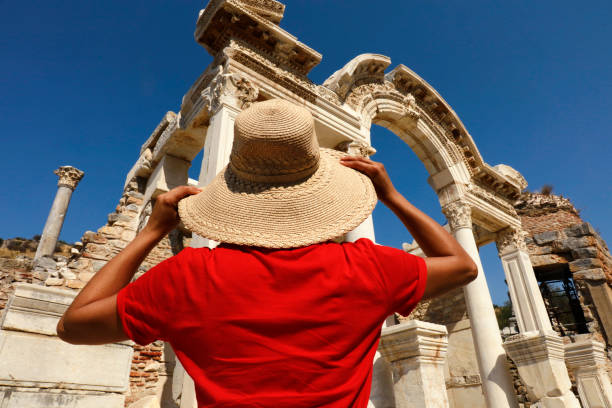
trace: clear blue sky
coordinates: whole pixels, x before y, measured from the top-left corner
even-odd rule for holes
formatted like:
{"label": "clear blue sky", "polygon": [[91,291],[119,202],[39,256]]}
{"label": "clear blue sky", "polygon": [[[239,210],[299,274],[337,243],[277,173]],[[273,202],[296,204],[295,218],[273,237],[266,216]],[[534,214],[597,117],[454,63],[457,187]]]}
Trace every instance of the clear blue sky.
{"label": "clear blue sky", "polygon": [[[506,163],[524,174],[532,191],[552,183],[555,192],[571,198],[586,220],[592,223],[608,242],[612,242],[610,130],[612,126],[612,56],[610,45],[612,38],[612,3],[603,0],[584,3],[564,1],[510,2],[462,1],[359,1],[288,0],[282,27],[324,55],[322,63],[312,71],[310,78],[319,84],[356,55],[369,51],[390,56],[393,66],[403,62],[434,86],[460,116],[488,164]],[[57,186],[53,169],[68,163],[87,173],[73,196],[61,239],[76,242],[85,230],[94,230],[103,225],[119,199],[126,174],[138,156],[139,148],[167,110],[178,111],[182,96],[212,59],[193,39],[196,18],[205,1],[72,1],[50,2],[4,2],[0,19],[0,115],[3,142],[1,168],[3,198],[0,202],[0,237],[32,236],[41,232]],[[398,138],[382,128],[374,128],[372,141],[379,153],[372,157],[385,163],[397,187],[418,206],[440,222],[444,222],[436,197],[426,182],[427,173],[414,154]],[[379,203],[374,214],[377,242],[396,247],[411,239],[394,217]],[[507,294],[493,244],[480,250],[495,303],[501,303]],[[193,164],[191,175],[197,176],[200,164]]]}

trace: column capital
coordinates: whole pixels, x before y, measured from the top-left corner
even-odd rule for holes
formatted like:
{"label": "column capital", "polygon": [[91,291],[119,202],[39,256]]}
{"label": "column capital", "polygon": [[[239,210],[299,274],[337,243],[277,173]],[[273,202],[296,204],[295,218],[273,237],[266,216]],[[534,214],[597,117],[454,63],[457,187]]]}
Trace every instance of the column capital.
{"label": "column capital", "polygon": [[448,221],[452,231],[455,231],[462,228],[472,228],[471,209],[470,205],[466,201],[460,200],[456,200],[444,206],[442,209],[443,214],[445,215]]}
{"label": "column capital", "polygon": [[79,182],[84,176],[84,172],[74,167],[70,166],[62,166],[57,169],[53,172],[59,177],[58,186],[64,186],[74,190]]}
{"label": "column capital", "polygon": [[500,257],[505,254],[517,250],[527,252],[527,248],[525,242],[525,237],[526,233],[520,229],[515,227],[511,226],[504,229],[497,233],[496,238],[496,244],[498,252]]}

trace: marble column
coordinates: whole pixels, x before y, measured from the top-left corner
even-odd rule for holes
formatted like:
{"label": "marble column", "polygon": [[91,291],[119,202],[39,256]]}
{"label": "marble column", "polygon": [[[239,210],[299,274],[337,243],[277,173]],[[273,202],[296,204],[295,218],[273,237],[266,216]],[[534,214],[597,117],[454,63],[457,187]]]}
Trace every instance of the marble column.
{"label": "marble column", "polygon": [[[228,163],[232,148],[234,136],[234,125],[235,119],[240,111],[231,105],[222,103],[215,113],[211,117],[205,140],[203,158],[197,186],[203,187],[209,184],[216,176]],[[194,234],[191,245],[193,247],[205,247],[214,248],[218,242]]]}
{"label": "marble column", "polygon": [[522,232],[516,228],[508,227],[497,234],[496,241],[499,256],[502,262],[512,304],[521,333],[534,332],[548,333],[553,331],[550,322],[527,250],[524,241]]}
{"label": "marble column", "polygon": [[446,205],[443,210],[453,234],[459,243],[472,258],[478,267],[478,277],[463,288],[471,326],[472,336],[474,340],[483,391],[488,408],[514,408],[518,406],[510,374],[507,365],[506,357],[488,286],[486,281],[472,229],[471,209],[468,203],[458,200]]}
{"label": "marble column", "polygon": [[63,224],[72,193],[83,176],[84,172],[71,166],[61,166],[53,172],[59,176],[57,192],[47,219],[40,239],[34,259],[34,263],[44,256],[51,256],[54,252]]}
{"label": "marble column", "polygon": [[505,349],[516,365],[520,376],[526,387],[529,397],[538,407],[547,408],[580,408],[579,402],[571,391],[571,385],[564,359],[564,350],[563,339],[555,333],[540,334],[532,332],[528,334],[520,334],[507,338],[504,344]]}
{"label": "marble column", "polygon": [[605,344],[592,340],[584,340],[573,343],[565,344],[565,360],[568,367],[573,371],[581,403],[584,408],[612,408],[612,388],[606,368]]}
{"label": "marble column", "polygon": [[414,320],[411,321],[390,327],[383,328],[379,349],[382,355],[391,365],[393,376],[393,386],[396,408],[443,408],[450,407],[445,384],[444,367],[448,343],[446,326]]}

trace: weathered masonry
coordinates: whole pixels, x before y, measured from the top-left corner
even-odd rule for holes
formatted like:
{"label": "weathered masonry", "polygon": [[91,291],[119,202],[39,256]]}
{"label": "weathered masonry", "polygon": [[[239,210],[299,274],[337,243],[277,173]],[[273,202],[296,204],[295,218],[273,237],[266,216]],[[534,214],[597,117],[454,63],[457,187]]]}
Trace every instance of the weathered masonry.
{"label": "weathered masonry", "polygon": [[[606,369],[610,324],[610,256],[604,242],[578,217],[555,233],[538,229],[527,208],[537,207],[534,197],[521,193],[528,185],[520,173],[505,164],[490,166],[481,156],[472,137],[453,110],[429,84],[404,65],[391,66],[390,58],[376,54],[358,55],[319,86],[308,79],[308,72],[321,61],[321,55],[278,26],[284,14],[284,5],[274,0],[212,0],[198,17],[194,38],[213,56],[213,61],[182,98],[179,113],[167,112],[145,143],[125,182],[124,191],[116,210],[97,232],[86,232],[69,259],[37,263],[32,271],[18,276],[26,282],[1,288],[12,295],[3,313],[0,335],[0,407],[195,407],[194,384],[175,359],[170,345],[159,342],[141,348],[129,342],[92,348],[67,345],[55,338],[54,325],[78,290],[144,226],[158,195],[180,184],[206,185],[227,164],[233,140],[233,125],[236,114],[254,102],[280,97],[307,108],[313,113],[319,145],[369,156],[375,152],[370,134],[372,124],[382,125],[398,136],[415,152],[429,173],[428,182],[436,193],[450,230],[478,265],[479,277],[461,290],[422,305],[409,317],[390,316],[383,327],[379,351],[376,356],[370,402],[372,407],[462,407],[513,408],[537,403],[541,407],[610,407],[612,394]],[[502,340],[477,248],[495,241],[508,285],[519,333]],[[216,243],[178,229],[172,232],[145,260],[139,274],[188,245],[214,247]],[[571,281],[576,290],[568,295],[573,321],[550,311],[560,303],[549,295],[559,282]],[[345,237],[351,241],[365,236],[375,241],[372,217]],[[201,166],[198,180],[188,179],[188,170],[191,165]],[[202,163],[191,162],[203,150]],[[417,245],[406,249],[419,254]]]}

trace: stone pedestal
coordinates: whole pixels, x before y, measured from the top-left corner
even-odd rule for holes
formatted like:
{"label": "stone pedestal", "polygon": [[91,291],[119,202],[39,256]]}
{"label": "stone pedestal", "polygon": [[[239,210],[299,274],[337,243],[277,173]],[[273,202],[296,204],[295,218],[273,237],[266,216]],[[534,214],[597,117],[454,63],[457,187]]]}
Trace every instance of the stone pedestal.
{"label": "stone pedestal", "polygon": [[28,284],[18,284],[9,302],[1,324],[0,337],[0,407],[51,408],[75,407],[124,408],[124,394],[128,390],[130,369],[133,351],[128,342],[95,346],[80,346],[68,344],[57,338],[55,328],[59,319],[75,296],[74,292]]}
{"label": "stone pedestal", "polygon": [[516,335],[508,338],[504,344],[505,349],[517,366],[519,374],[525,385],[531,400],[538,403],[541,408],[580,408],[579,402],[571,391],[571,385],[564,359],[564,350],[563,341],[555,332],[544,334],[533,333]]}
{"label": "stone pedestal", "polygon": [[565,360],[568,367],[573,371],[579,395],[583,408],[612,408],[612,387],[606,369],[605,344],[591,340],[586,340],[575,343],[565,344]]}
{"label": "stone pedestal", "polygon": [[520,332],[524,333],[534,331],[538,331],[543,333],[553,331],[537,282],[533,268],[520,231],[509,227],[498,234],[496,242],[499,255],[501,259],[513,307],[517,320]]}
{"label": "stone pedestal", "polygon": [[518,406],[510,374],[507,366],[505,352],[502,345],[502,341],[490,294],[483,270],[472,229],[471,212],[470,205],[459,200],[444,206],[443,211],[447,218],[452,232],[459,243],[472,258],[478,267],[478,277],[463,288],[471,325],[472,335],[474,340],[481,379],[486,401],[489,408],[514,408]]}
{"label": "stone pedestal", "polygon": [[400,408],[441,408],[450,407],[446,391],[444,372],[444,366],[447,350],[447,331],[445,326],[413,320],[399,325],[383,328],[379,348],[383,357],[390,362],[393,375],[395,407]]}
{"label": "stone pedestal", "polygon": [[46,222],[37,249],[34,259],[35,265],[38,260],[44,256],[51,256],[54,252],[61,230],[71,197],[73,191],[85,173],[71,166],[62,166],[53,172],[59,176],[58,185],[58,189]]}

